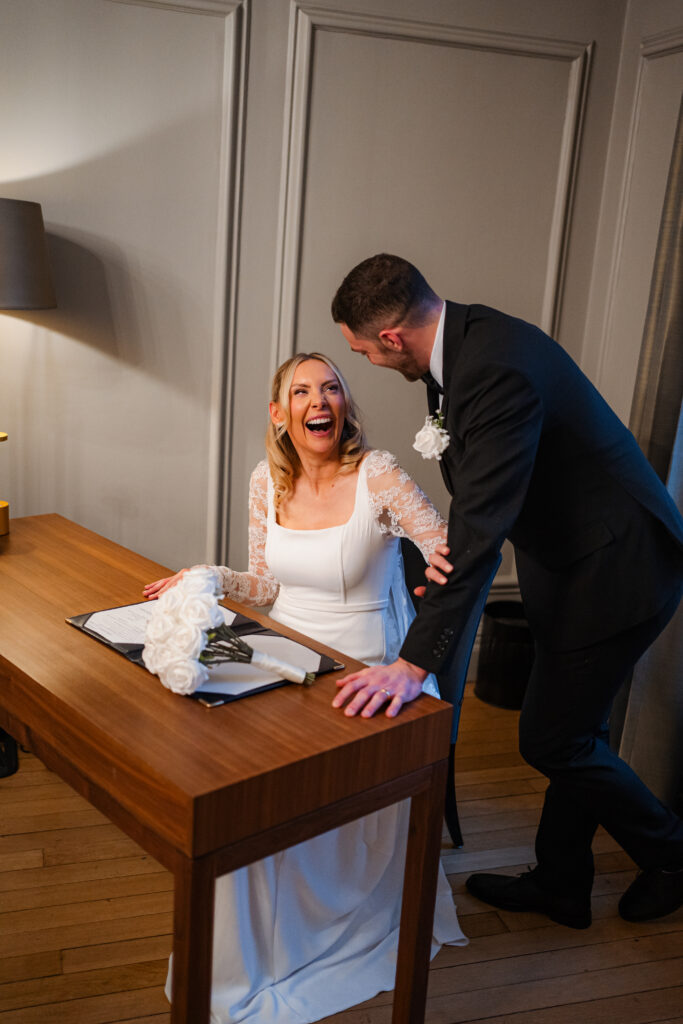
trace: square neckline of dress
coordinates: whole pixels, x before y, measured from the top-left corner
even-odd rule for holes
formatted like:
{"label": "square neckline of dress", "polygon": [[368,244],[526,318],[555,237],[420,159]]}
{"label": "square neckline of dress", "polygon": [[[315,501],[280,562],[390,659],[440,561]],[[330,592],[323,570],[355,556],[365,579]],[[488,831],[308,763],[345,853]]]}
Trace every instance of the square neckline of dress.
{"label": "square neckline of dress", "polygon": [[[272,509],[272,517],[273,523],[278,529],[293,533],[318,533],[341,529],[349,525],[357,514],[361,476],[365,471],[365,464],[372,450],[368,450],[361,461],[358,470],[353,509],[348,519],[342,523],[327,527],[301,529],[282,526],[277,520],[277,514],[269,495],[269,510]],[[269,485],[272,493],[272,480],[269,473]]]}

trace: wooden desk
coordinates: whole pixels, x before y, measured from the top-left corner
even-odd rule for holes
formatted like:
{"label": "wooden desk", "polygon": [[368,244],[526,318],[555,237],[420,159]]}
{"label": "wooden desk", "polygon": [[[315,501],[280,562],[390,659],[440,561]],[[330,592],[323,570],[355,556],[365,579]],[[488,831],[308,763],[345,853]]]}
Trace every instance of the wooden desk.
{"label": "wooden desk", "polygon": [[[157,678],[65,623],[66,616],[139,601],[143,583],[168,574],[168,570],[59,516],[46,515],[13,520],[10,535],[0,538],[0,724],[175,875],[172,1024],[205,1024],[209,1019],[214,886],[215,877],[409,796],[412,800],[393,1017],[394,1024],[423,1022],[452,708],[425,695],[394,718],[350,719],[330,706],[335,689],[333,675],[323,677],[310,689],[289,685],[210,710],[165,690]],[[255,611],[226,601],[231,606],[265,622]],[[359,664],[345,657],[347,670]]]}

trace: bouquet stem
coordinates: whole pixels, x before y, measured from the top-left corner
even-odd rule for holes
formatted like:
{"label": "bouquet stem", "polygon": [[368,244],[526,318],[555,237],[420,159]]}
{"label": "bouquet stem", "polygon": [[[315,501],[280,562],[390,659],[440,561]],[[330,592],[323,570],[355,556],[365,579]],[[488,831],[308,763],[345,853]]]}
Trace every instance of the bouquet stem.
{"label": "bouquet stem", "polygon": [[264,653],[254,650],[228,626],[222,625],[209,632],[208,637],[209,643],[200,656],[200,661],[206,665],[236,662],[248,663],[274,673],[286,680],[307,686],[311,685],[315,678],[315,674]]}

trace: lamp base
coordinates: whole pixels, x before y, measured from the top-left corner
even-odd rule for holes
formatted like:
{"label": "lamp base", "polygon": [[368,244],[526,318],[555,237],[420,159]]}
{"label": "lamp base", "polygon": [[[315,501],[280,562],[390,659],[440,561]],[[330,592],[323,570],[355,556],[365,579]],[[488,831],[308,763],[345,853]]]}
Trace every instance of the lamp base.
{"label": "lamp base", "polygon": [[9,503],[0,499],[0,536],[8,534],[10,529],[9,516]]}

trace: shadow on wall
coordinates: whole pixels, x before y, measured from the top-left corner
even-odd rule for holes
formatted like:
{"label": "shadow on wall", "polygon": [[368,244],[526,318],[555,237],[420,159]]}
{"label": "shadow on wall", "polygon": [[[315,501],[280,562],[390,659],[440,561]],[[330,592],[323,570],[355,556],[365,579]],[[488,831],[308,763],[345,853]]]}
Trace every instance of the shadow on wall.
{"label": "shadow on wall", "polygon": [[129,267],[122,253],[100,237],[92,236],[93,249],[81,243],[87,236],[79,232],[79,241],[47,231],[46,235],[58,304],[56,308],[45,310],[7,311],[7,315],[30,322],[45,329],[76,340],[118,360],[143,368],[147,358],[140,339],[150,336],[147,312],[140,288],[136,292]]}
{"label": "shadow on wall", "polygon": [[[179,391],[190,394],[205,386],[213,343],[213,296],[219,192],[218,149],[206,160],[207,139],[214,140],[215,126],[211,111],[197,111],[196,115],[127,140],[86,160],[2,185],[2,195],[41,202],[58,303],[56,310],[13,312],[13,316],[75,340],[139,370]],[[173,173],[160,174],[160,168],[174,168]]]}
{"label": "shadow on wall", "polygon": [[58,305],[55,309],[3,311],[3,314],[77,341],[119,362],[135,368],[181,392],[193,390],[197,360],[191,351],[195,333],[183,325],[190,319],[177,300],[180,290],[157,269],[119,248],[100,236],[69,230],[71,237],[55,233],[53,224],[46,234]]}
{"label": "shadow on wall", "polygon": [[112,308],[104,262],[101,257],[83,246],[65,237],[46,232],[48,248],[57,297],[57,308],[45,310],[7,311],[7,315],[32,323],[47,330],[59,333],[85,343],[115,357],[120,355],[119,348],[114,327]]}

